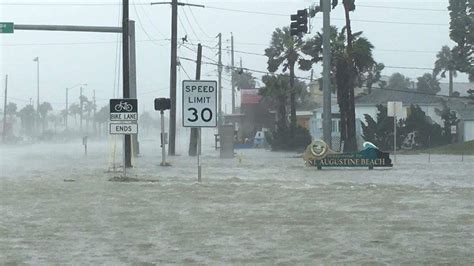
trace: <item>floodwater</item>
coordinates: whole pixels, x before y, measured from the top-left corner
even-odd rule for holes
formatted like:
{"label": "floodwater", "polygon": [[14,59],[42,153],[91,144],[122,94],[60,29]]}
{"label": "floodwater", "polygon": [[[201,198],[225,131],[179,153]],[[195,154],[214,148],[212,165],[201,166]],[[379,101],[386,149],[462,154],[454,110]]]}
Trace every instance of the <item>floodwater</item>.
{"label": "floodwater", "polygon": [[201,264],[370,264],[474,264],[474,157],[432,155],[428,163],[428,155],[402,155],[393,169],[328,169],[320,171],[308,167],[293,153],[277,153],[264,150],[238,150],[236,159],[221,159],[209,144],[204,146],[202,183],[197,183],[197,160],[184,154],[170,158],[173,167],[159,167],[161,153],[156,142],[142,140],[141,157],[136,159],[136,167],[127,174],[140,182],[111,182],[107,180],[121,173],[108,172],[109,146],[105,143],[90,143],[88,155],[84,157],[80,141],[70,144],[38,144],[18,147],[0,146],[0,264]]}

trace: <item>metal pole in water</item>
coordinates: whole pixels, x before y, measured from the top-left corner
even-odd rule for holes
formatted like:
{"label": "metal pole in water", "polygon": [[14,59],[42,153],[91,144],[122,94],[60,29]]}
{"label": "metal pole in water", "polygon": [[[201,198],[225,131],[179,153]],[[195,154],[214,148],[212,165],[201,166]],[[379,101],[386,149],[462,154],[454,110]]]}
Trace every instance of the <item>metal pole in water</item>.
{"label": "metal pole in water", "polygon": [[397,162],[396,151],[396,143],[397,139],[396,126],[396,114],[394,114],[394,160],[395,164]]}
{"label": "metal pole in water", "polygon": [[198,128],[198,138],[197,149],[198,149],[197,153],[198,171],[198,182],[201,182],[201,162],[200,158],[201,154],[201,128]]}
{"label": "metal pole in water", "polygon": [[166,144],[165,137],[165,128],[164,115],[164,111],[162,110],[160,111],[161,117],[161,137],[162,155],[162,161],[161,166],[166,166],[166,151],[165,142]]}

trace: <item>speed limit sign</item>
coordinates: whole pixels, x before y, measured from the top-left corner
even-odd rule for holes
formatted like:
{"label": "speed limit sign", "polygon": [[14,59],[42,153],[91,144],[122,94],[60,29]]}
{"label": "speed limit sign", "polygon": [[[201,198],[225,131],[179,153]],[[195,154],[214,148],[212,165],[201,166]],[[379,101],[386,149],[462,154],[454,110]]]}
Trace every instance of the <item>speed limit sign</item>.
{"label": "speed limit sign", "polygon": [[183,102],[182,119],[184,127],[217,127],[217,81],[191,80],[185,80],[183,83]]}

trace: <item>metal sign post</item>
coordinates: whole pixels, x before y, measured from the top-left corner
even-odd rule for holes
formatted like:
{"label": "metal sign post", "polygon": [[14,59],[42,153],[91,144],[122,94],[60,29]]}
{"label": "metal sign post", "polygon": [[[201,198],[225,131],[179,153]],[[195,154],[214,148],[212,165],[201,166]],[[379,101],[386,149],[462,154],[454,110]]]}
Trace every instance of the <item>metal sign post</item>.
{"label": "metal sign post", "polygon": [[394,162],[395,164],[397,159],[396,155],[397,135],[396,129],[397,125],[397,116],[400,116],[403,108],[402,102],[388,102],[387,105],[387,116],[392,116],[393,118],[394,124],[393,122],[394,128]]}
{"label": "metal sign post", "polygon": [[166,166],[167,162],[166,164],[166,141],[165,128],[164,115],[164,111],[162,110],[160,111],[161,117],[161,136],[162,154],[162,159],[161,166]]}
{"label": "metal sign post", "polygon": [[185,80],[183,83],[183,90],[182,119],[184,127],[198,128],[197,151],[198,175],[198,182],[201,182],[201,176],[202,164],[200,156],[201,154],[201,127],[217,127],[217,81]]}

